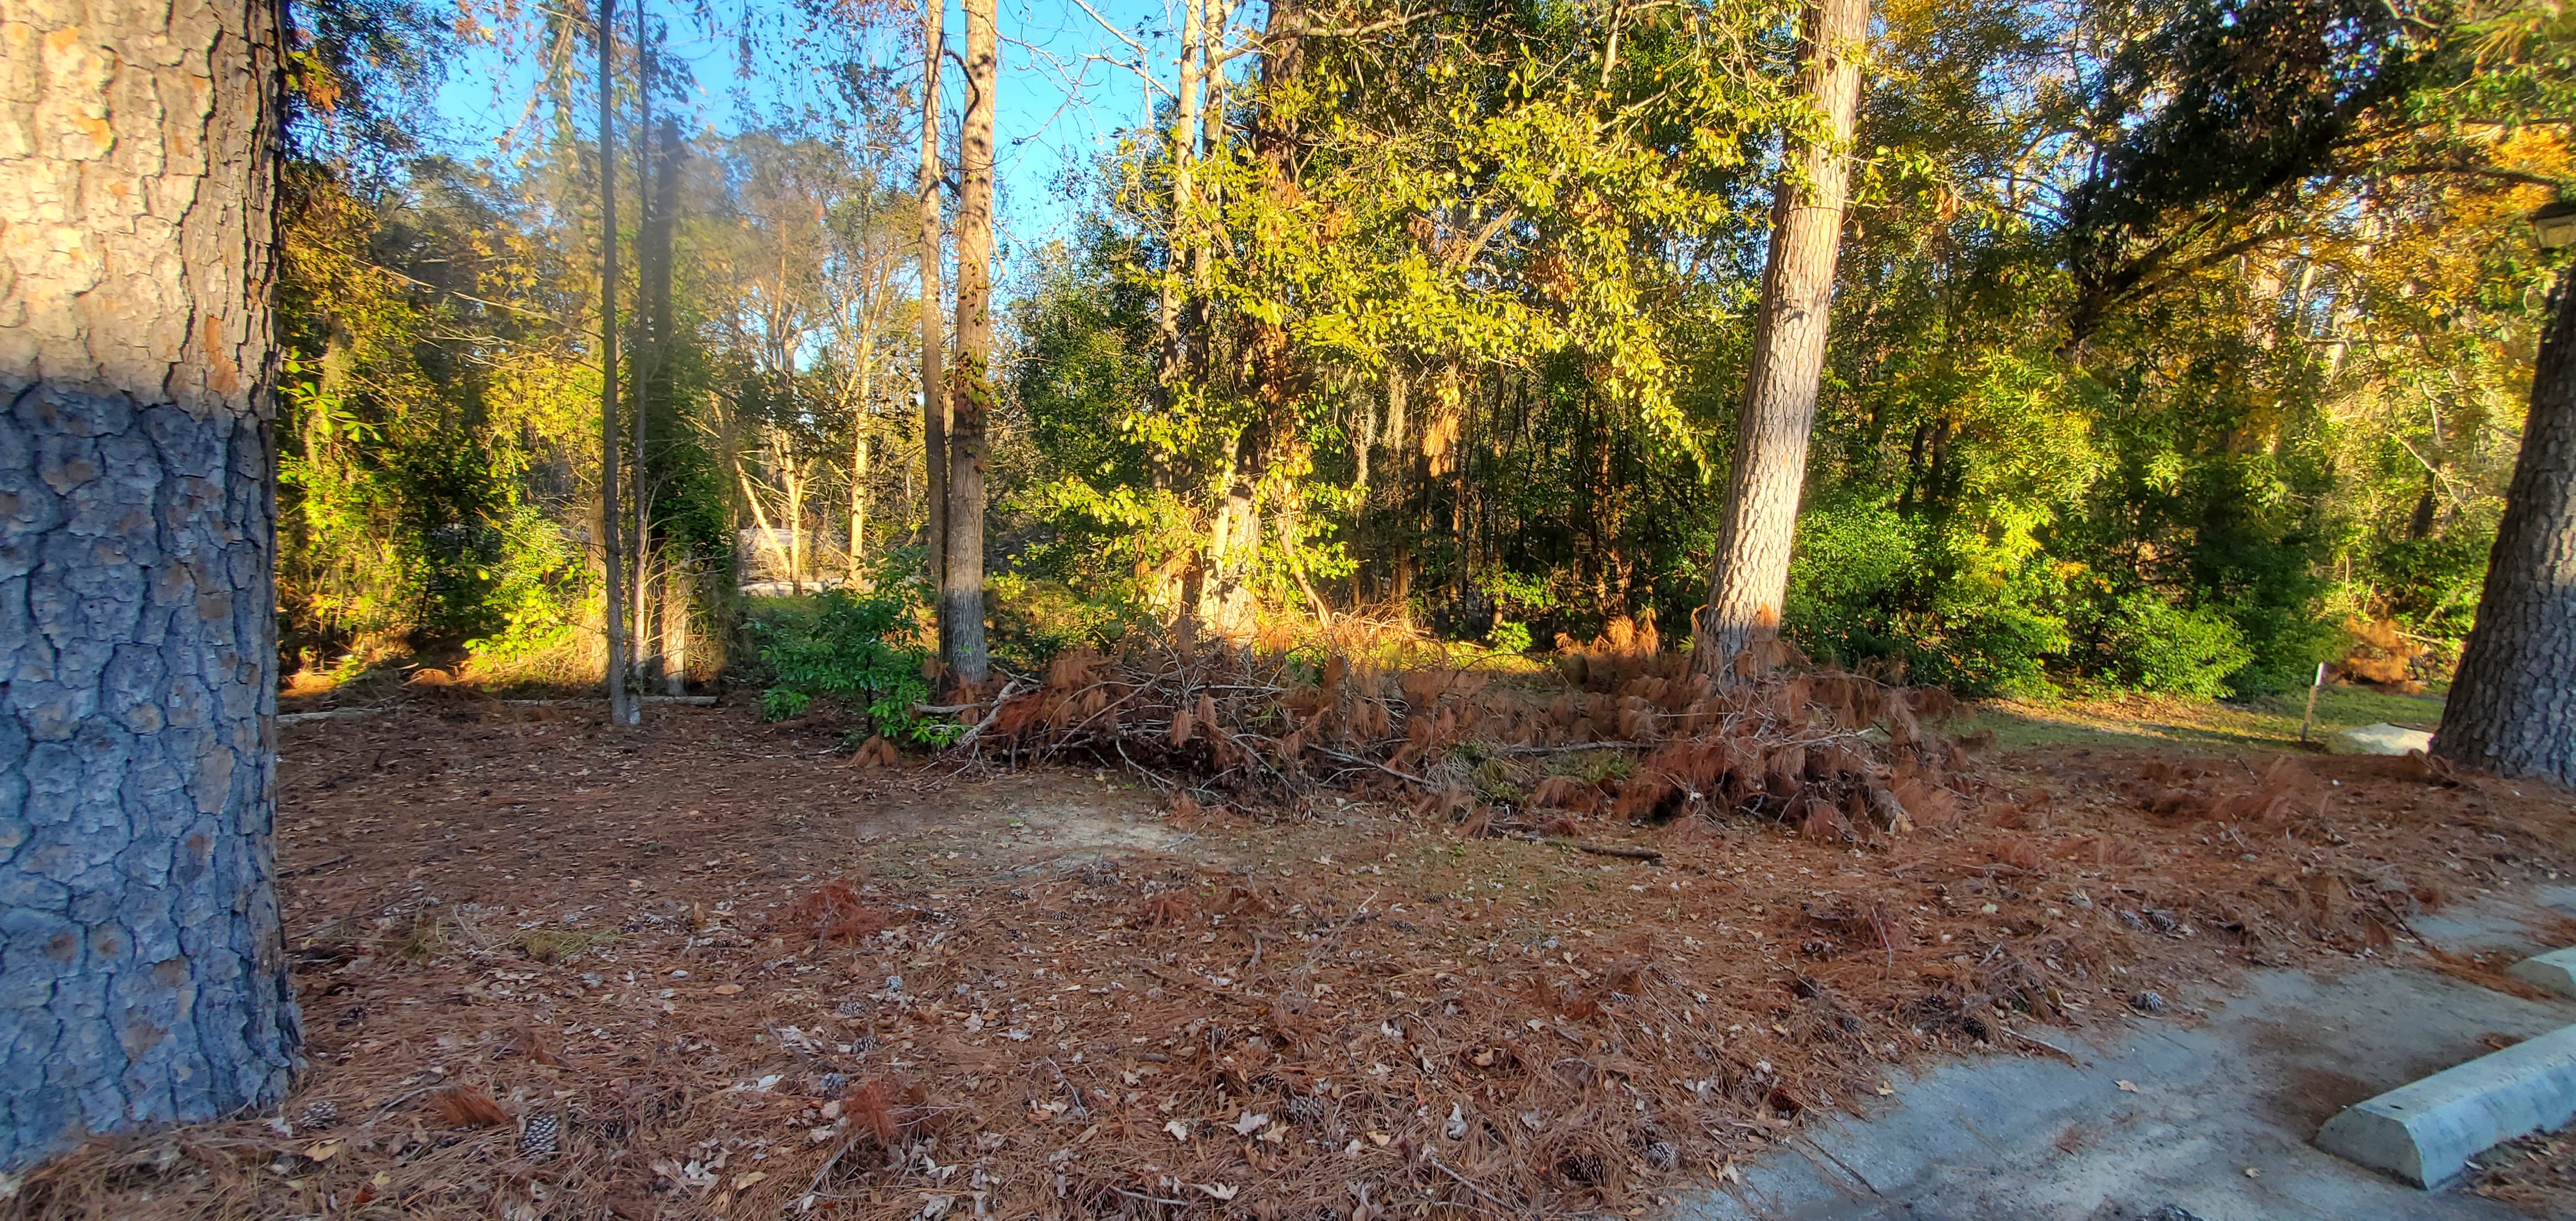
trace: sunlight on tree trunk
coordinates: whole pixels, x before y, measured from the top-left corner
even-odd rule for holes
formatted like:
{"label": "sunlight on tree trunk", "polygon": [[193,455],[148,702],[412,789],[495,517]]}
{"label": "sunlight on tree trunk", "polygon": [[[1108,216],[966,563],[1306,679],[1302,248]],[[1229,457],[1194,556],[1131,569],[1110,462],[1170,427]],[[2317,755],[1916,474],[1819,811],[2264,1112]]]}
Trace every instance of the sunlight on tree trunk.
{"label": "sunlight on tree trunk", "polygon": [[633,623],[630,639],[638,684],[648,683],[660,659],[647,655],[658,642],[650,620],[653,587],[650,519],[653,491],[647,449],[649,400],[652,380],[664,353],[656,337],[657,300],[666,303],[669,295],[669,234],[660,230],[653,170],[652,137],[654,122],[651,102],[653,54],[643,0],[635,0],[636,83],[639,112],[634,148],[637,176],[639,220],[636,348],[631,384],[633,393],[632,491]]}
{"label": "sunlight on tree trunk", "polygon": [[2453,762],[2507,776],[2533,776],[2576,786],[2576,267],[2561,271],[2553,295],[2551,318],[2541,344],[2520,449],[2471,631],[2445,704],[2434,751]]}
{"label": "sunlight on tree trunk", "polygon": [[1804,13],[1802,89],[1824,129],[1796,142],[1797,169],[1778,188],[1770,253],[1740,415],[1736,456],[1714,561],[1708,605],[1701,612],[1694,649],[1697,667],[1724,682],[1766,667],[1779,629],[1794,531],[1826,346],[1860,80],[1859,60],[1868,32],[1868,0],[1815,0]]}
{"label": "sunlight on tree trunk", "polygon": [[758,486],[752,479],[737,455],[733,464],[743,498],[753,516],[756,530],[782,571],[792,579],[794,567],[790,551],[778,541],[778,532],[772,526],[762,502]]}
{"label": "sunlight on tree trunk", "polygon": [[627,690],[630,650],[625,613],[624,547],[619,494],[621,450],[616,295],[618,289],[616,179],[614,144],[614,0],[599,0],[597,25],[599,106],[598,161],[602,261],[600,287],[602,455],[601,514],[606,652],[605,673],[611,724],[630,725],[640,721],[640,709]]}
{"label": "sunlight on tree trunk", "polygon": [[988,671],[983,609],[985,440],[986,419],[995,393],[991,377],[990,267],[992,250],[993,138],[998,55],[994,0],[966,0],[968,97],[961,137],[956,330],[958,346],[948,456],[946,579],[941,592],[940,620],[944,662],[955,682],[980,685]]}
{"label": "sunlight on tree trunk", "polygon": [[865,494],[870,462],[869,438],[862,431],[854,439],[853,448],[850,504],[849,508],[847,582],[853,590],[860,588],[864,580],[864,543],[867,521]]}
{"label": "sunlight on tree trunk", "polygon": [[665,694],[680,696],[686,691],[688,661],[688,643],[693,597],[692,571],[686,564],[676,564],[668,569],[662,607],[662,657]]}
{"label": "sunlight on tree trunk", "polygon": [[948,470],[946,443],[950,405],[944,393],[943,306],[940,122],[940,79],[944,49],[944,0],[923,0],[924,52],[919,176],[918,180],[920,312],[920,378],[928,567],[933,584],[945,589],[946,509]]}
{"label": "sunlight on tree trunk", "polygon": [[11,119],[45,115],[0,155],[0,361],[0,687],[0,884],[10,925],[0,984],[7,1005],[0,1066],[9,1088],[0,1137],[0,1172],[12,1171],[92,1136],[208,1119],[280,1100],[298,1066],[301,1040],[273,881],[275,632],[273,446],[276,364],[270,305],[281,55],[276,5],[223,1],[130,6],[76,2],[10,7]]}

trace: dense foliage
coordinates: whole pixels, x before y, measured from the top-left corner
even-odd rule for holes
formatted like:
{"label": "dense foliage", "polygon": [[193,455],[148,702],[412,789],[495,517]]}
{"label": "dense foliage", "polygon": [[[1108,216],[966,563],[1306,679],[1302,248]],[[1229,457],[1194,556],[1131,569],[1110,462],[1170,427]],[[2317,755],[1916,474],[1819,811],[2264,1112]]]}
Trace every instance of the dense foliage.
{"label": "dense foliage", "polygon": [[[1786,615],[1810,655],[1983,692],[2254,693],[2299,684],[2367,621],[2439,651],[2466,631],[2513,452],[2548,268],[2523,218],[2568,183],[2572,17],[2511,1],[2407,6],[2355,0],[2171,0],[2123,5],[1895,0],[1873,37],[1827,375]],[[1232,636],[1263,620],[1367,614],[1518,649],[1652,612],[1671,638],[1701,600],[1784,138],[1816,119],[1789,93],[1792,9],[1768,0],[1274,3],[1134,34],[1182,53],[1153,110],[1073,182],[1074,235],[1014,254],[991,472],[996,640],[1008,665],[1181,613]],[[412,150],[382,105],[302,147],[281,310],[288,334],[284,601],[298,640],[326,660],[369,645],[467,643],[491,659],[589,644],[598,621],[596,177],[569,55],[508,160],[465,165]],[[773,711],[813,694],[879,703],[901,658],[862,647],[923,552],[908,115],[903,13],[864,7],[808,22],[782,102],[736,133],[640,122],[686,100],[682,68],[653,56],[619,89],[637,144],[620,158],[631,280],[613,287],[642,363],[619,393],[647,432],[648,586],[719,613],[744,582],[853,588],[811,658],[772,638],[762,647],[831,677],[777,686]],[[422,64],[436,33],[407,8],[320,8],[306,64]]]}
{"label": "dense foliage", "polygon": [[759,645],[758,655],[765,684],[761,699],[762,714],[773,721],[803,714],[820,698],[862,717],[872,732],[904,741],[937,742],[960,728],[913,711],[931,692],[922,672],[927,650],[915,643],[927,605],[921,588],[905,584],[865,595],[834,588],[815,596],[809,608],[773,606],[747,625]]}
{"label": "dense foliage", "polygon": [[[2506,474],[2546,275],[2520,220],[2566,178],[2567,18],[2535,11],[2408,10],[2354,0],[2223,0],[2134,6],[1896,4],[1884,10],[1859,147],[1870,179],[1844,251],[1827,393],[1801,527],[1788,626],[1809,653],[1983,692],[2140,689],[2207,695],[2285,688],[2346,648],[2345,621],[2381,619],[2436,645],[2464,634]],[[1238,451],[1266,451],[1253,520],[1273,520],[1256,579],[1277,606],[1315,601],[1311,580],[1340,575],[1338,606],[1381,604],[1456,634],[1591,633],[1608,617],[1651,610],[1670,625],[1702,599],[1717,495],[1782,127],[1803,121],[1779,96],[1781,13],[1761,8],[1544,5],[1315,11],[1312,24],[1380,28],[1310,46],[1302,65],[1266,76],[1199,170],[1204,220],[1168,216],[1184,141],[1140,142],[1107,167],[1099,223],[1032,299],[1020,396],[1037,436],[1122,428],[1125,447],[1091,441],[1043,501],[1068,533],[1098,539],[1081,583],[1114,584],[1133,562],[1219,552]],[[1225,359],[1156,369],[1154,283],[1179,277],[1195,242],[1223,249],[1194,322]],[[1262,179],[1266,139],[1290,143],[1288,189]],[[1237,176],[1211,191],[1209,163]]]}

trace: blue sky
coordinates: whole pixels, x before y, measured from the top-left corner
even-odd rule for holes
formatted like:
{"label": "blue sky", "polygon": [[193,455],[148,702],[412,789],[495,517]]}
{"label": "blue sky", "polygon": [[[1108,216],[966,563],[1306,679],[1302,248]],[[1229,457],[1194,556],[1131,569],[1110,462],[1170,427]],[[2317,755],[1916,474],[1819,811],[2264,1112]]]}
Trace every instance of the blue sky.
{"label": "blue sky", "polygon": [[[1069,235],[1070,207],[1053,184],[1115,143],[1118,132],[1139,122],[1144,89],[1132,71],[1109,60],[1132,60],[1133,52],[1074,0],[1000,0],[1003,68],[997,126],[1001,237],[1015,251]],[[737,74],[737,50],[747,29],[755,46],[783,49],[791,7],[776,0],[740,0],[730,11],[679,0],[646,0],[648,12],[666,24],[665,54],[688,65],[695,79],[694,118],[721,133],[740,129],[748,116],[820,85],[799,77],[814,69],[771,50],[760,54],[761,71],[748,80]],[[479,46],[458,62],[434,100],[440,123],[434,138],[444,151],[469,159],[496,155],[500,141],[526,114],[540,74],[536,56]],[[1170,80],[1178,0],[1089,0],[1091,9],[1148,47],[1157,76]],[[874,59],[901,59],[905,77],[917,80],[918,68],[890,31],[866,38]],[[952,0],[945,26],[951,51],[962,51],[963,19]],[[943,80],[953,115],[959,75],[952,60]],[[632,0],[620,0],[622,14],[632,14]]]}

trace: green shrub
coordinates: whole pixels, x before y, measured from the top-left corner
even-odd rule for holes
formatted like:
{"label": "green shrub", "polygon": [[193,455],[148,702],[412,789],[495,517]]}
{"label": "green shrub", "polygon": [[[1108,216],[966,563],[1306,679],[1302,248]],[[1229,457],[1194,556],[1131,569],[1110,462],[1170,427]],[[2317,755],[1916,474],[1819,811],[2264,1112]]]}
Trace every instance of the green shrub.
{"label": "green shrub", "polygon": [[1940,615],[1937,629],[1914,637],[1907,652],[1909,681],[1941,686],[1968,697],[1996,695],[2025,699],[2047,699],[2058,693],[2048,674],[2048,664],[2062,657],[2070,643],[2063,620],[2034,607],[2016,602],[1995,601],[1949,607]]}
{"label": "green shrub", "polygon": [[914,713],[913,706],[929,697],[929,685],[921,674],[927,651],[905,641],[915,632],[923,596],[916,586],[902,585],[865,594],[833,589],[814,596],[809,613],[775,613],[751,624],[770,683],[761,697],[763,717],[775,721],[804,713],[818,700],[828,700],[866,718],[877,732],[890,738],[923,743],[942,743],[959,727]]}
{"label": "green shrub", "polygon": [[2148,591],[2139,591],[2120,596],[2100,624],[2099,649],[2105,677],[2122,687],[2149,692],[2215,698],[2230,691],[2229,678],[2255,659],[2243,632],[2228,616],[2208,607],[2183,609]]}
{"label": "green shrub", "polygon": [[989,620],[988,647],[995,660],[1032,672],[1060,653],[1080,646],[1108,650],[1138,619],[1124,590],[1088,597],[1071,582],[1021,571],[993,574],[987,578],[986,599]]}

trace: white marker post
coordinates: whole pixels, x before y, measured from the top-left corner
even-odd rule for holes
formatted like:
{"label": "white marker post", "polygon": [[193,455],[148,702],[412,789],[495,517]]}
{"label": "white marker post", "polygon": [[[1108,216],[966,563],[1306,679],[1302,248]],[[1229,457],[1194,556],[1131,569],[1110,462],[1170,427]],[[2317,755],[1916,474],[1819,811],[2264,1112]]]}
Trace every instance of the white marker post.
{"label": "white marker post", "polygon": [[2317,666],[2311,688],[2307,698],[2299,738],[2300,744],[2308,744],[2310,728],[2318,695],[2327,672],[2327,663],[2320,662]]}

